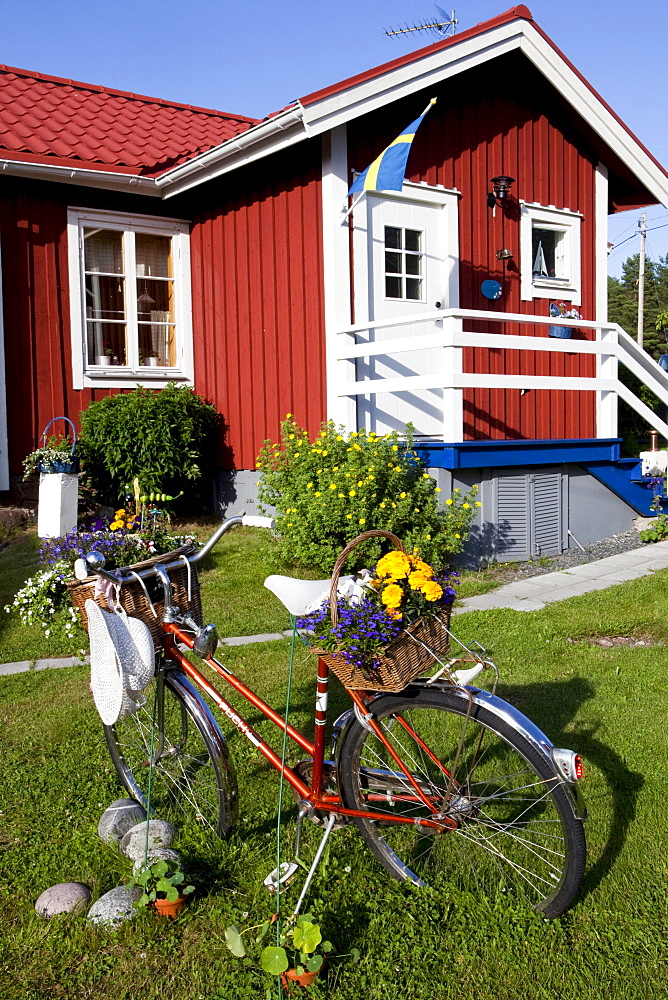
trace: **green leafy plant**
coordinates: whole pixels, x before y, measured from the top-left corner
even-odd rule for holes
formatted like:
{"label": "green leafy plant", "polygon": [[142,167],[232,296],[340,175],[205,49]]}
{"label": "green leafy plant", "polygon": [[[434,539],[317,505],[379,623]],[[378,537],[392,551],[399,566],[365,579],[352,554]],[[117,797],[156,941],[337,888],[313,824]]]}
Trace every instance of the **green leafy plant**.
{"label": "green leafy plant", "polygon": [[142,895],[135,905],[139,907],[148,906],[157,899],[164,898],[172,902],[176,901],[180,896],[186,896],[194,891],[194,885],[184,885],[186,880],[183,871],[170,865],[166,860],[158,860],[146,865],[127,883],[128,887],[139,887],[143,890]]}
{"label": "green leafy plant", "polygon": [[[639,536],[643,542],[656,542],[668,539],[668,517],[665,512],[661,503],[659,495],[655,495],[651,508],[657,513],[651,524],[645,529],[639,532]],[[657,483],[662,480],[653,480]]]}
{"label": "green leafy plant", "polygon": [[[409,424],[404,440],[395,433],[381,437],[361,429],[348,435],[331,421],[324,424],[313,442],[288,413],[282,424],[281,443],[265,442],[257,461],[261,474],[259,496],[261,503],[276,508],[280,554],[328,575],[342,548],[358,534],[373,527],[397,533],[409,550],[416,546],[421,556],[439,568],[447,564],[451,556],[462,549],[475,513],[477,487],[462,495],[458,489],[441,505],[437,484],[425,470],[413,448],[412,429]],[[347,561],[346,569],[355,569],[376,561],[384,550],[377,538],[360,545]]]}
{"label": "green leafy plant", "polygon": [[23,478],[27,479],[38,471],[77,471],[76,460],[72,454],[72,444],[67,437],[60,435],[55,435],[47,438],[43,445],[32,452],[23,459]]}
{"label": "green leafy plant", "polygon": [[225,932],[226,945],[232,954],[240,958],[256,958],[263,971],[272,976],[278,976],[293,967],[300,976],[305,972],[318,972],[322,967],[325,955],[334,949],[330,941],[323,940],[320,925],[314,922],[312,914],[304,914],[293,920],[288,921],[280,934],[278,944],[263,946],[271,927],[272,922],[268,920],[255,926],[241,930],[234,924],[228,926]]}
{"label": "green leafy plant", "polygon": [[85,463],[85,474],[90,484],[105,500],[122,497],[129,489],[135,477],[139,478],[143,490],[149,493],[159,488],[169,494],[187,491],[191,496],[203,487],[206,477],[211,473],[215,439],[220,425],[220,417],[214,406],[195,393],[191,388],[172,384],[159,391],[139,387],[130,393],[120,393],[91,403],[81,415],[82,438],[81,448]]}

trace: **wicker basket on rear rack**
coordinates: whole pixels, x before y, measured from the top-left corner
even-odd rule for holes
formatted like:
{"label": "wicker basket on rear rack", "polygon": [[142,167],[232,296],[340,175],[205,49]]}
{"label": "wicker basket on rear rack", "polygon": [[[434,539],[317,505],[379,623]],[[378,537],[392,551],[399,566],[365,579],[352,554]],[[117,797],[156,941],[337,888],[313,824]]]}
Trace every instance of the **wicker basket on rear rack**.
{"label": "wicker basket on rear rack", "polygon": [[[449,651],[449,629],[452,607],[450,603],[439,608],[437,615],[424,616],[402,631],[383,651],[371,678],[367,678],[361,669],[347,662],[341,652],[331,652],[312,646],[310,652],[325,661],[336,676],[346,688],[361,690],[399,692]],[[405,547],[397,536],[384,530],[370,530],[359,535],[344,548],[337,560],[332,575],[330,594],[330,616],[333,627],[338,623],[337,592],[339,575],[347,557],[361,543],[371,537],[383,537],[389,539],[399,551],[406,552]]]}
{"label": "wicker basket on rear rack", "polygon": [[[164,607],[164,597],[162,585],[156,577],[145,578],[142,583],[138,577],[121,587],[119,597],[120,603],[129,616],[141,619],[150,629],[156,651],[162,648],[162,615]],[[196,567],[183,559],[180,565],[170,571],[174,604],[184,613],[188,614],[200,625],[202,621],[200,588]],[[87,619],[85,611],[85,601],[92,598],[103,610],[109,610],[107,599],[103,594],[94,595],[97,576],[90,576],[82,580],[77,580],[67,585],[72,601],[80,616],[83,626],[87,629]],[[168,563],[194,552],[196,546],[187,544],[174,551],[128,566],[127,570],[137,572],[160,563]]]}

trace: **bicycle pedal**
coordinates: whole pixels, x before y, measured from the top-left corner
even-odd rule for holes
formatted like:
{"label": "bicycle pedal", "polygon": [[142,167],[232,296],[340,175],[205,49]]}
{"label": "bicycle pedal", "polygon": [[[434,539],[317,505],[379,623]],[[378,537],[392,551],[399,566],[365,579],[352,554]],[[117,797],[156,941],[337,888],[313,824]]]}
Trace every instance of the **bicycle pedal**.
{"label": "bicycle pedal", "polygon": [[293,880],[300,866],[295,862],[283,862],[280,867],[280,874],[278,868],[274,869],[264,880],[264,886],[270,894],[283,892]]}

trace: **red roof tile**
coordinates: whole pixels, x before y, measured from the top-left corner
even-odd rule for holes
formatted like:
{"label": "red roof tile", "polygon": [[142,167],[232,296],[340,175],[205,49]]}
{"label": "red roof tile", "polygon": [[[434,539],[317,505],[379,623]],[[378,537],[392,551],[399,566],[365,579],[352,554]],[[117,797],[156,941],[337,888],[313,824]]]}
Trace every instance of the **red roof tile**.
{"label": "red roof tile", "polygon": [[57,164],[66,159],[68,166],[78,162],[84,167],[153,177],[247,130],[257,123],[254,119],[104,88],[0,65],[0,157]]}

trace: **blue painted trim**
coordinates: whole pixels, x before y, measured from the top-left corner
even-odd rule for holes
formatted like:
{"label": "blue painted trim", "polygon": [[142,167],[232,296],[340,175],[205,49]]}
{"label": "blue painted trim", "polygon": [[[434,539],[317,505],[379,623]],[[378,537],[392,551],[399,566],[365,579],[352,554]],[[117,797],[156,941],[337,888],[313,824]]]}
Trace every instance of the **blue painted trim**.
{"label": "blue painted trim", "polygon": [[626,465],[626,469],[622,463],[614,464],[603,462],[595,462],[581,463],[586,470],[643,516],[654,516],[656,512],[650,508],[654,498],[653,492],[639,481],[630,477],[640,470],[640,463],[633,460],[622,460]]}
{"label": "blue painted trim", "polygon": [[457,469],[543,465],[567,463],[583,464],[594,461],[615,462],[619,460],[621,438],[608,439],[553,439],[472,441],[453,443],[425,441],[415,445],[415,449],[426,466],[451,470]]}

